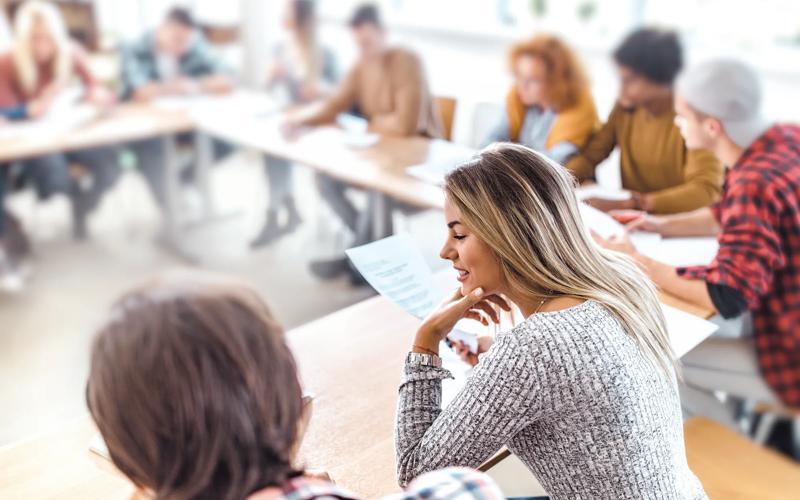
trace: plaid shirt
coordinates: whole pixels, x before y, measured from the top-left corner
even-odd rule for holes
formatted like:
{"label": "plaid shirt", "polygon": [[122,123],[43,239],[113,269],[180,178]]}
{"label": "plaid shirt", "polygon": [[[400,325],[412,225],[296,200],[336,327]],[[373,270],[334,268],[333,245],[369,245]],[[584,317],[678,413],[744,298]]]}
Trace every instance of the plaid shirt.
{"label": "plaid shirt", "polygon": [[754,142],[728,172],[721,200],[711,208],[721,227],[718,253],[710,265],[677,269],[680,275],[690,279],[704,279],[707,283],[725,285],[740,292],[752,313],[755,341],[760,368],[765,379],[786,405],[800,408],[800,126],[776,125]]}
{"label": "plaid shirt", "polygon": [[[129,99],[134,92],[143,85],[161,80],[158,67],[158,55],[155,45],[154,32],[151,31],[142,36],[139,40],[131,44],[123,45],[120,51],[120,95],[122,99]],[[178,62],[180,76],[196,78],[218,74],[227,74],[227,69],[218,59],[205,39],[200,33],[196,33],[188,51],[182,55]]]}
{"label": "plaid shirt", "polygon": [[[412,482],[404,492],[384,498],[383,500],[435,500],[439,499],[456,500],[504,500],[504,496],[492,479],[484,474],[467,468],[448,468],[423,475]],[[358,499],[358,496],[327,481],[300,476],[291,480],[282,488],[273,487],[264,489],[249,496],[247,500],[269,500]]]}

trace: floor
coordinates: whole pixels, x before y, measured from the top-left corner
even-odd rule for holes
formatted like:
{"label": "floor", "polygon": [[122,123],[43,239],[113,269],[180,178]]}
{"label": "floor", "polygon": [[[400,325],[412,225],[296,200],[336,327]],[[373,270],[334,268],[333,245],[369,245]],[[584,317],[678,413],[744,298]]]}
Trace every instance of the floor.
{"label": "floor", "polygon": [[[94,326],[99,323],[111,302],[124,290],[150,275],[170,269],[188,267],[187,263],[159,244],[160,218],[138,173],[128,171],[91,219],[91,240],[78,243],[71,239],[68,205],[63,198],[37,204],[31,193],[19,193],[10,200],[11,209],[21,217],[34,242],[36,254],[32,276],[23,292],[0,295],[0,446],[45,432],[85,413],[83,393],[88,367],[88,353]],[[186,244],[203,252],[202,268],[237,275],[255,284],[287,329],[296,326],[374,295],[368,287],[352,287],[346,279],[324,282],[317,280],[306,270],[309,259],[334,254],[346,244],[345,232],[322,202],[316,196],[309,170],[295,168],[298,199],[305,222],[298,231],[272,246],[255,252],[248,249],[248,242],[261,223],[266,199],[266,187],[259,157],[243,152],[233,155],[215,169],[213,179],[215,202],[221,217],[206,227],[190,226]],[[437,246],[442,236],[440,213],[434,211],[399,220],[400,229],[412,232],[433,268],[444,265],[437,258]],[[197,211],[198,197],[188,188],[183,203],[188,212]]]}

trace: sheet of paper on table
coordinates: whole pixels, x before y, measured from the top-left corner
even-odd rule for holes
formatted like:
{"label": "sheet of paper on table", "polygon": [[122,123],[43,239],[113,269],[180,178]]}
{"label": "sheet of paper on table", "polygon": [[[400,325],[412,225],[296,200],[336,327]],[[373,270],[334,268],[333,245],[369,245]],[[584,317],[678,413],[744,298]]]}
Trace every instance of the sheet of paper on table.
{"label": "sheet of paper on table", "polygon": [[581,186],[575,191],[581,201],[591,198],[598,198],[618,201],[622,201],[630,199],[631,195],[630,191],[606,187],[596,184],[591,184],[593,185]]}
{"label": "sheet of paper on table", "polygon": [[[675,266],[707,265],[712,261],[718,250],[718,244],[715,237],[697,237],[663,238],[656,233],[634,232],[629,235],[634,245],[642,254],[659,261]],[[618,222],[611,216],[584,203],[580,203],[579,207],[583,221],[587,228],[605,239],[624,233],[624,226]]]}
{"label": "sheet of paper on table", "polygon": [[87,104],[76,104],[69,108],[61,108],[52,111],[40,119],[8,123],[0,127],[0,139],[11,140],[41,140],[70,132],[89,122],[98,116],[99,112],[96,108]]}
{"label": "sheet of paper on table", "polygon": [[410,166],[405,170],[408,174],[430,184],[442,186],[445,180],[445,176],[452,170],[471,159],[475,155],[476,151],[470,148],[453,144],[454,143],[448,143],[444,144],[433,144],[429,152],[428,157],[425,162],[417,165]]}
{"label": "sheet of paper on table", "polygon": [[188,96],[172,96],[159,98],[153,101],[153,105],[160,109],[168,111],[183,111],[188,113],[196,120],[228,120],[276,114],[283,108],[280,101],[267,93],[247,90],[238,90],[229,94],[223,95],[213,95],[203,94]]}

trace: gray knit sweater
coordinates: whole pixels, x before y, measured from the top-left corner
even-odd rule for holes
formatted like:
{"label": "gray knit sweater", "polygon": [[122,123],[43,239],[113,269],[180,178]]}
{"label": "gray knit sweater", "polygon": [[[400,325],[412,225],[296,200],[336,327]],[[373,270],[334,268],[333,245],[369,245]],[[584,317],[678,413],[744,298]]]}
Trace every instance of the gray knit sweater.
{"label": "gray knit sweater", "polygon": [[509,332],[499,335],[491,349],[482,356],[462,391],[447,408],[441,410],[441,381],[451,376],[447,370],[407,363],[399,397],[396,427],[397,468],[401,486],[425,472],[452,465],[477,467],[505,445],[531,469],[552,499],[707,499],[701,484],[688,467],[685,454],[680,403],[674,374],[668,376],[648,361],[611,312],[597,302],[589,301],[562,311],[535,314]]}

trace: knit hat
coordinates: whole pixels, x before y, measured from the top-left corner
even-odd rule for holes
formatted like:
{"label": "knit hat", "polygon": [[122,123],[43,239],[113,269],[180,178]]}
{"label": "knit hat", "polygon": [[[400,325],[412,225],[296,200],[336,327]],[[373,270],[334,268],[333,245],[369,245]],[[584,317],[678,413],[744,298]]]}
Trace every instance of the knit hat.
{"label": "knit hat", "polygon": [[739,61],[731,59],[713,59],[695,66],[682,73],[676,82],[676,91],[691,107],[720,121],[726,133],[734,143],[743,148],[747,148],[770,127],[771,123],[765,119],[761,113],[761,101],[762,95],[760,83],[756,72],[749,66]]}

